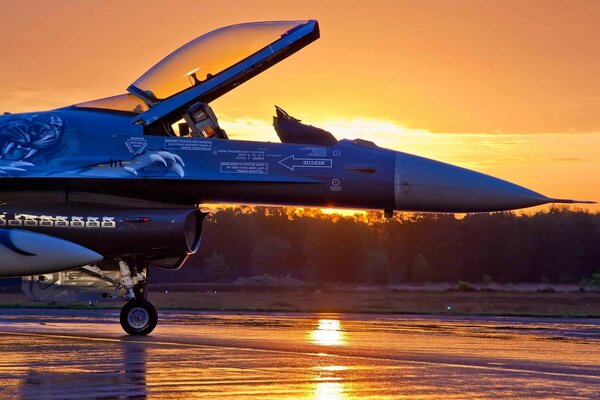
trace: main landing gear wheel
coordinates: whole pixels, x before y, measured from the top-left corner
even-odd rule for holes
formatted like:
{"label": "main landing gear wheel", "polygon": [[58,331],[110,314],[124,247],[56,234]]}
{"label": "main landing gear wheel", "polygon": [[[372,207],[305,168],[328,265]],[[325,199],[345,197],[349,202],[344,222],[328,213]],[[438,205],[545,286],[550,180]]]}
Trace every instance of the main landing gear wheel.
{"label": "main landing gear wheel", "polygon": [[132,299],[123,306],[120,315],[120,322],[123,329],[130,335],[147,335],[153,331],[157,324],[158,320],[158,315],[156,309],[151,303],[144,299]]}

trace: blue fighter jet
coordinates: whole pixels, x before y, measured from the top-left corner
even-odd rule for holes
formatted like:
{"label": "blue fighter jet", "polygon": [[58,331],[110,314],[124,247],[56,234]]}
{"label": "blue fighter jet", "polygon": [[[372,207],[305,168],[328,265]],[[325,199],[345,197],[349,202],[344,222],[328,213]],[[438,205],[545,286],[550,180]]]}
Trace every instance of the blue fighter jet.
{"label": "blue fighter jet", "polygon": [[198,207],[203,203],[231,203],[379,209],[389,216],[396,210],[423,212],[483,212],[515,209],[550,203],[572,203],[576,201],[551,198],[503,180],[429,159],[381,148],[369,140],[339,140],[327,131],[300,122],[278,107],[273,125],[282,143],[243,141],[227,137],[209,103],[319,38],[319,27],[316,20],[245,23],[221,28],[194,39],[164,58],[129,87],[127,93],[49,111],[0,116],[0,277],[23,276],[23,290],[33,299],[41,301],[107,301],[126,300],[120,319],[123,329],[131,335],[147,335],[157,324],[157,311],[145,297],[149,266],[178,270],[200,245],[202,221],[206,213]]}

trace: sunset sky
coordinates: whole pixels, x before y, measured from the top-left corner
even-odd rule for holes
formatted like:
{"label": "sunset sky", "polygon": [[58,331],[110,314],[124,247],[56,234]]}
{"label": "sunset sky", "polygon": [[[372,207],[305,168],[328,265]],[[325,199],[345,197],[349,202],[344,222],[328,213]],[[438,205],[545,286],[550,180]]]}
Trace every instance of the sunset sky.
{"label": "sunset sky", "polygon": [[[231,138],[277,140],[271,125],[274,103],[308,123],[328,129],[338,138],[366,138],[383,146],[464,166],[518,183],[552,197],[600,200],[600,1],[352,1],[307,0],[297,1],[53,1],[2,1],[3,21],[0,25],[0,89],[0,111],[16,112],[48,109],[125,92],[126,87],[168,53],[197,36],[224,25],[258,20],[317,19],[321,25],[321,38],[303,50],[211,104]],[[584,207],[598,212],[599,205]]]}

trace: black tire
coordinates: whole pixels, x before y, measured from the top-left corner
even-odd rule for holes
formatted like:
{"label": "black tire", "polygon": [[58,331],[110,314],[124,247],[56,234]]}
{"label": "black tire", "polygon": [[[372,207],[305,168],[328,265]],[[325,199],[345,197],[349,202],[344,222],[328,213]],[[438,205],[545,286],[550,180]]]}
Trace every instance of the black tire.
{"label": "black tire", "polygon": [[144,299],[132,299],[123,306],[120,315],[120,323],[125,332],[131,335],[147,335],[153,331],[157,324],[158,320],[158,315],[156,309],[151,303]]}

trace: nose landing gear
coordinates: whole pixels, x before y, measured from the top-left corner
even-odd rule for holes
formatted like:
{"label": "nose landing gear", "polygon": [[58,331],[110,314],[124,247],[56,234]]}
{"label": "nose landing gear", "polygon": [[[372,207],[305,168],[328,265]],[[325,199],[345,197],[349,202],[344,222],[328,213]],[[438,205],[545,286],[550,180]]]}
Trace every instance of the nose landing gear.
{"label": "nose landing gear", "polygon": [[156,308],[150,302],[146,300],[147,266],[140,268],[135,266],[132,268],[122,260],[118,261],[121,272],[121,283],[128,291],[128,297],[131,299],[122,307],[120,315],[120,322],[123,329],[128,334],[137,336],[150,334],[156,326],[158,321],[158,316]]}

